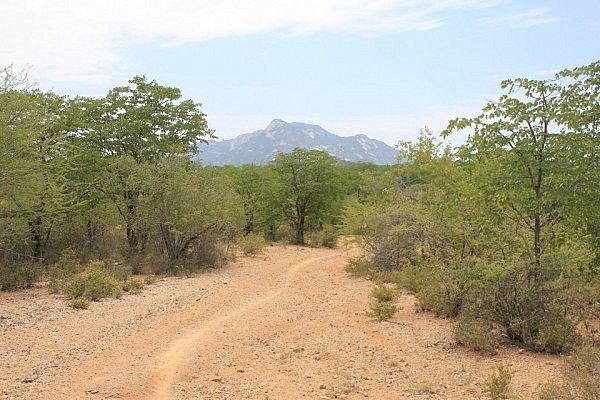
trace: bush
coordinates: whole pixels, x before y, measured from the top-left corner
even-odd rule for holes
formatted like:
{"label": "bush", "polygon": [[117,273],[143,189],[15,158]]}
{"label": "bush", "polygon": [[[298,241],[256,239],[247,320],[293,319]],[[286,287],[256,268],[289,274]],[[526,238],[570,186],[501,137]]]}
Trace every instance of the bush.
{"label": "bush", "polygon": [[390,302],[396,299],[398,293],[394,289],[384,286],[376,286],[371,292],[371,296],[375,299],[380,302]]}
{"label": "bush", "polygon": [[135,294],[140,294],[142,291],[144,287],[144,281],[140,279],[129,279],[123,283],[123,291],[128,293]]}
{"label": "bush", "polygon": [[89,300],[85,298],[75,298],[70,300],[68,304],[70,308],[77,309],[88,309],[89,307]]}
{"label": "bush", "polygon": [[68,248],[63,251],[56,262],[49,267],[49,276],[50,280],[49,285],[49,289],[51,293],[64,293],[66,290],[66,285],[72,280],[73,276],[81,270],[79,259],[76,254],[72,249]]}
{"label": "bush", "polygon": [[345,269],[350,275],[357,277],[372,277],[376,272],[374,267],[370,260],[366,257],[362,256],[360,257],[356,257],[349,259]]}
{"label": "bush", "polygon": [[97,301],[102,298],[111,297],[119,298],[122,294],[122,285],[114,278],[107,273],[102,261],[91,261],[88,265],[88,272],[81,276],[77,276],[72,279],[67,286],[66,293],[72,298],[83,298],[92,301]]}
{"label": "bush", "polygon": [[6,265],[0,265],[0,290],[13,290],[31,287],[38,279],[40,275],[40,264],[35,264],[18,263],[10,266]]}
{"label": "bush", "polygon": [[144,278],[144,283],[147,285],[151,285],[157,282],[157,277],[154,275],[149,275]]}
{"label": "bush", "polygon": [[510,394],[509,391],[509,386],[512,379],[513,373],[506,367],[502,365],[499,365],[496,372],[492,373],[485,382],[485,385],[490,398],[490,399],[495,400],[507,399]]}
{"label": "bush", "polygon": [[389,320],[398,310],[397,306],[389,302],[375,302],[371,307],[369,315],[376,318],[381,321]]}
{"label": "bush", "polygon": [[238,240],[238,245],[243,253],[248,256],[249,255],[255,256],[261,252],[266,247],[266,242],[263,236],[259,234],[251,233],[239,239]]}
{"label": "bush", "polygon": [[474,350],[490,354],[496,354],[496,341],[492,333],[492,327],[488,322],[472,318],[461,318],[455,326],[455,335],[458,343]]}

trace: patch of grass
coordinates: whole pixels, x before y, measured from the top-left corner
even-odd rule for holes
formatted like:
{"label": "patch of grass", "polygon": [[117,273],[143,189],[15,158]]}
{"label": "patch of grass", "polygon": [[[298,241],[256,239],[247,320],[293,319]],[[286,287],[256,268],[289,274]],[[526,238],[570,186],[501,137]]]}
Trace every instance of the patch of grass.
{"label": "patch of grass", "polygon": [[372,305],[370,310],[369,315],[376,318],[380,321],[385,321],[390,319],[398,310],[397,306],[389,302],[377,302]]}
{"label": "patch of grass", "polygon": [[135,294],[140,294],[143,290],[145,284],[143,280],[139,279],[129,279],[123,283],[123,291],[128,293]]}
{"label": "patch of grass", "polygon": [[85,298],[75,298],[70,300],[68,304],[70,308],[77,309],[88,309],[89,307],[89,300]]}
{"label": "patch of grass", "polygon": [[434,384],[428,381],[420,381],[422,382],[418,382],[410,384],[408,388],[409,392],[414,395],[422,395],[435,394],[436,392],[436,388]]}
{"label": "patch of grass", "polygon": [[485,384],[486,389],[491,400],[497,400],[508,399],[510,395],[510,390],[509,386],[512,379],[513,374],[507,367],[503,365],[499,365],[496,372],[493,373],[486,379]]}
{"label": "patch of grass", "polygon": [[147,285],[151,285],[157,282],[158,278],[154,275],[149,275],[144,278],[144,283]]}
{"label": "patch of grass", "polygon": [[251,233],[238,239],[238,245],[241,251],[247,256],[254,256],[260,254],[265,247],[266,246],[266,242],[263,236],[259,234]]}
{"label": "patch of grass", "polygon": [[370,296],[380,302],[390,302],[395,300],[397,296],[397,291],[392,288],[385,286],[378,286],[372,289]]}

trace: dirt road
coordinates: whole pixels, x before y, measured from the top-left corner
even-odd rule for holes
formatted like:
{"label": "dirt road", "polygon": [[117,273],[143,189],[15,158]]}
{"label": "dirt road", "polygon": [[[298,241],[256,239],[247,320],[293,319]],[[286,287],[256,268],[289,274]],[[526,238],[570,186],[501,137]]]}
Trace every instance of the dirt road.
{"label": "dirt road", "polygon": [[70,310],[63,298],[50,295],[43,289],[0,294],[0,398],[45,399],[355,399],[363,398],[384,399],[420,398],[443,399],[484,399],[484,381],[500,362],[514,370],[513,389],[526,399],[533,398],[540,384],[560,375],[564,360],[557,357],[531,354],[515,348],[502,350],[497,356],[485,357],[458,347],[452,337],[451,321],[438,320],[427,313],[414,313],[414,298],[404,294],[397,303],[402,309],[390,322],[379,323],[366,316],[371,282],[348,277],[343,268],[349,255],[347,251],[274,246],[258,257],[241,257],[235,264],[191,278],[166,278],[145,289],[141,295],[93,303],[88,310]]}

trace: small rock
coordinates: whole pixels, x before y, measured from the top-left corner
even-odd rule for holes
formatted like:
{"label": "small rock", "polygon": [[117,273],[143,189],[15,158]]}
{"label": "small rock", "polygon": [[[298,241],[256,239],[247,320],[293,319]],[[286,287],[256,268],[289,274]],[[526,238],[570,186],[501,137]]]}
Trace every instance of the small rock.
{"label": "small rock", "polygon": [[223,381],[223,378],[218,376],[213,378],[212,377],[211,381],[220,383],[221,382]]}
{"label": "small rock", "polygon": [[322,384],[320,384],[319,387],[319,389],[324,390],[322,389],[326,389],[326,385]]}

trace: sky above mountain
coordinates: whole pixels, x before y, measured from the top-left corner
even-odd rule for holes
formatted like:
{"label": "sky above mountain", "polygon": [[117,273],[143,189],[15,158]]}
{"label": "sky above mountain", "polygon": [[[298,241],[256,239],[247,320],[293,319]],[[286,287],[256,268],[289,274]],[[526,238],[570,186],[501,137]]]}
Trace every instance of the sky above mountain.
{"label": "sky above mountain", "polygon": [[362,133],[391,144],[413,138],[424,125],[439,133],[449,118],[475,114],[487,99],[498,98],[500,80],[512,77],[550,78],[558,70],[588,63],[600,58],[600,2],[596,0],[298,0],[144,1],[1,0],[0,25],[0,65],[33,66],[30,75],[44,89],[52,89],[61,93],[99,96],[137,74],[144,74],[162,84],[179,86],[185,96],[200,102],[218,136],[226,139],[260,128],[274,118],[317,123],[336,133],[350,135]]}

